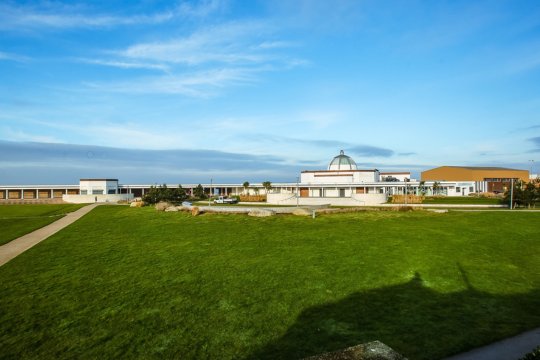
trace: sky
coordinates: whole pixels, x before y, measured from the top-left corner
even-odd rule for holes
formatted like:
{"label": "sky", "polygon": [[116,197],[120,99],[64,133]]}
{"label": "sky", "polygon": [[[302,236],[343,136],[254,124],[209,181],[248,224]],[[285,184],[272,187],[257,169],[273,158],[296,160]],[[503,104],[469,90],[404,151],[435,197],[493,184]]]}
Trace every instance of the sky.
{"label": "sky", "polygon": [[250,181],[295,182],[300,170],[325,169],[341,149],[355,160],[360,168],[384,171],[411,171],[415,178],[423,170],[442,165],[500,166],[540,171],[540,2],[536,0],[485,1],[297,0],[240,1],[226,0],[179,1],[1,1],[0,6],[0,184],[76,184],[81,177],[117,177],[121,183],[222,183]]}

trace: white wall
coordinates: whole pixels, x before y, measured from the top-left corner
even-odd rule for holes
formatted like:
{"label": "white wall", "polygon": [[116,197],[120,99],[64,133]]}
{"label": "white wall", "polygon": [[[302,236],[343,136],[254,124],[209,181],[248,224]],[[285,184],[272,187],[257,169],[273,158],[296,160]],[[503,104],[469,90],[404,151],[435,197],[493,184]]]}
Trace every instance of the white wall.
{"label": "white wall", "polygon": [[305,184],[346,184],[370,182],[379,182],[379,172],[374,170],[372,171],[335,171],[305,172],[301,173],[300,185]]}
{"label": "white wall", "polygon": [[[386,203],[387,199],[386,194],[353,194],[353,197],[302,197],[298,198],[298,205],[322,205],[327,204],[341,206],[366,206]],[[267,194],[267,203],[275,205],[297,205],[297,198],[288,194]]]}
{"label": "white wall", "polygon": [[93,191],[100,191],[104,194],[108,194],[109,190],[113,190],[116,194],[118,187],[118,181],[92,180],[81,180],[79,184],[79,188],[82,194],[85,190],[88,195],[92,195]]}
{"label": "white wall", "polygon": [[63,195],[62,197],[63,201],[70,203],[92,203],[96,202],[106,202],[115,203],[119,201],[129,201],[134,198],[134,194],[105,194],[103,195]]}

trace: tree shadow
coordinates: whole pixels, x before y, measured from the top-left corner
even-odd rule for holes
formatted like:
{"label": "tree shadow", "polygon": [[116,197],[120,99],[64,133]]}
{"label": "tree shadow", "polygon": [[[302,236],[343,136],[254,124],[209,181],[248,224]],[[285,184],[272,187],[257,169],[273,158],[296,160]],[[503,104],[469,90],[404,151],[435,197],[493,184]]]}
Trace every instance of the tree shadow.
{"label": "tree shadow", "polygon": [[372,341],[379,340],[410,359],[437,359],[457,353],[513,335],[540,325],[540,290],[535,290],[525,294],[505,295],[495,295],[476,290],[470,284],[466,273],[458,263],[458,267],[467,286],[466,290],[447,294],[434,291],[427,287],[418,273],[407,283],[355,293],[339,301],[309,308],[303,311],[283,336],[250,354],[246,359],[299,359]]}

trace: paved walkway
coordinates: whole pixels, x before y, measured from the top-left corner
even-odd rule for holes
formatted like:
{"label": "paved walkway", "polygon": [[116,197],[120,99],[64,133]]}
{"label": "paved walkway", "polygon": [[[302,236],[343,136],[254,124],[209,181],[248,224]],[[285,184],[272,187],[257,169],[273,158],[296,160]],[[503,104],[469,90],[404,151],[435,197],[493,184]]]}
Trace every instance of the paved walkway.
{"label": "paved walkway", "polygon": [[531,351],[540,345],[540,328],[539,328],[520,334],[514,337],[505,339],[467,352],[450,357],[444,360],[518,360]]}
{"label": "paved walkway", "polygon": [[0,246],[0,266],[1,266],[25,251],[59,231],[65,227],[71,224],[86,214],[100,204],[92,204],[79,209],[70,213],[56,221],[46,226],[29,233]]}

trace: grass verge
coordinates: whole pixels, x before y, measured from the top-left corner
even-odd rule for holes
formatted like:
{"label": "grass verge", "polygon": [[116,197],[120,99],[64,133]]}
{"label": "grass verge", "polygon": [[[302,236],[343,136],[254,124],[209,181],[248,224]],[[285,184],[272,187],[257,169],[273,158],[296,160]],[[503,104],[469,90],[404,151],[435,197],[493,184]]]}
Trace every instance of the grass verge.
{"label": "grass verge", "polygon": [[0,246],[12,240],[49,224],[57,220],[65,214],[76,210],[87,204],[38,204],[34,205],[27,204],[23,205],[4,205],[0,206]]}
{"label": "grass verge", "polygon": [[366,212],[319,216],[315,219],[290,216],[255,218],[245,216],[208,214],[196,217],[183,213],[157,212],[150,208],[107,207],[103,206],[0,268],[0,347],[5,358],[120,358],[131,357],[146,358],[295,359],[379,339],[411,359],[437,359],[497,340],[540,325],[540,241],[539,214],[490,212],[440,214],[424,212]]}

